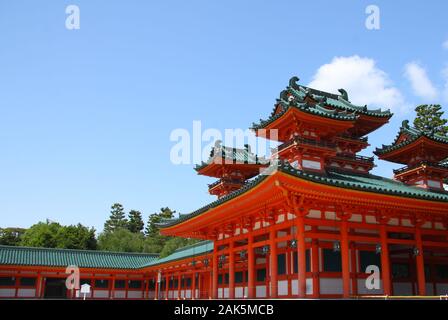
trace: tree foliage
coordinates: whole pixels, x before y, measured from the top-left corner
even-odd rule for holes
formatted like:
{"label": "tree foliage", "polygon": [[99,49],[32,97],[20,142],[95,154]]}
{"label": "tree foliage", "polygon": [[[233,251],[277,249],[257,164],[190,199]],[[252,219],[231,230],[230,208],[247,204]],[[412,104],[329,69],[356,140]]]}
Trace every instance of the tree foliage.
{"label": "tree foliage", "polygon": [[163,248],[160,252],[160,257],[165,257],[173,253],[173,252],[179,248],[192,244],[196,243],[198,240],[194,239],[189,239],[178,237],[175,237],[171,238],[165,242]]}
{"label": "tree foliage", "polygon": [[95,235],[95,229],[90,229],[80,224],[68,226],[62,226],[56,222],[48,222],[40,222],[27,229],[21,238],[20,245],[34,247],[60,248],[73,249],[89,249],[94,250],[97,246]]}
{"label": "tree foliage", "polygon": [[19,245],[22,237],[26,229],[20,228],[0,228],[0,245],[11,245],[9,246]]}
{"label": "tree foliage", "polygon": [[426,104],[417,106],[415,110],[416,112],[416,117],[414,121],[414,127],[422,131],[430,133],[435,133],[444,136],[448,136],[448,126],[446,125],[448,121],[447,119],[442,118],[444,111],[441,110],[441,106],[437,104],[433,104],[429,105]]}
{"label": "tree foliage", "polygon": [[143,234],[139,233],[134,233],[124,228],[119,228],[111,232],[104,232],[99,235],[98,240],[98,249],[108,251],[129,252],[143,252],[144,244],[145,240]]}
{"label": "tree foliage", "polygon": [[143,221],[141,212],[136,210],[131,210],[128,215],[128,221],[129,219],[127,226],[128,230],[134,233],[140,233],[143,231],[144,227],[144,223]]}
{"label": "tree foliage", "polygon": [[104,231],[107,232],[112,232],[120,228],[126,228],[128,223],[125,216],[125,212],[123,207],[120,203],[116,203],[111,206],[111,213],[109,219],[105,222],[104,227]]}

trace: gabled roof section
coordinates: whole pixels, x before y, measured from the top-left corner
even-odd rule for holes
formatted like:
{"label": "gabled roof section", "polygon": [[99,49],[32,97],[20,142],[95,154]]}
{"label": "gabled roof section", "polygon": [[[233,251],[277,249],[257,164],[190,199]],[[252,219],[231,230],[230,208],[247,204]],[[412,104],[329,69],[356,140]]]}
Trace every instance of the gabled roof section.
{"label": "gabled roof section", "polygon": [[[448,144],[448,137],[442,136],[433,132],[429,131],[422,131],[409,126],[409,120],[404,120],[396,137],[392,144],[388,145],[384,145],[380,148],[376,148],[374,152],[378,156],[397,150],[410,144],[422,137],[425,137],[435,142],[441,143]],[[403,136],[405,137],[403,140]]]}
{"label": "gabled roof section", "polygon": [[[252,128],[254,130],[263,128],[282,116],[289,108],[295,108],[308,113],[332,119],[352,121],[357,119],[358,115],[364,115],[381,118],[389,118],[393,115],[389,110],[373,109],[368,109],[367,106],[359,106],[351,103],[348,99],[348,93],[343,89],[339,89],[340,95],[330,93],[318,90],[297,84],[299,77],[291,77],[289,84],[284,91],[281,92],[279,99],[277,99],[272,112],[269,118],[265,120],[260,119],[259,123],[253,123]],[[309,103],[310,99],[317,103]],[[327,108],[332,107],[333,109]]]}
{"label": "gabled roof section", "polygon": [[182,223],[194,217],[201,215],[214,208],[249,191],[261,183],[276,169],[280,172],[302,179],[313,182],[342,188],[382,194],[392,195],[402,197],[444,202],[448,202],[448,193],[444,192],[438,192],[408,185],[398,181],[371,174],[360,174],[344,172],[336,170],[328,170],[325,174],[305,172],[293,167],[286,161],[279,160],[277,165],[271,164],[270,168],[266,168],[266,175],[260,175],[240,189],[233,192],[191,213],[187,214],[181,215],[176,219],[165,220],[157,225],[163,229]]}
{"label": "gabled roof section", "polygon": [[196,165],[195,170],[199,172],[202,169],[213,163],[218,164],[243,164],[264,165],[268,165],[270,161],[263,157],[259,157],[255,154],[251,152],[249,145],[245,145],[245,149],[228,147],[221,145],[221,140],[217,140],[215,144],[210,153],[210,157],[206,162],[202,162],[200,165]]}
{"label": "gabled roof section", "polygon": [[15,246],[0,246],[0,265],[42,266],[51,267],[66,267],[70,265],[75,265],[81,268],[114,269],[135,269],[156,260],[159,254],[132,253],[83,250],[62,249],[50,248],[21,247]]}

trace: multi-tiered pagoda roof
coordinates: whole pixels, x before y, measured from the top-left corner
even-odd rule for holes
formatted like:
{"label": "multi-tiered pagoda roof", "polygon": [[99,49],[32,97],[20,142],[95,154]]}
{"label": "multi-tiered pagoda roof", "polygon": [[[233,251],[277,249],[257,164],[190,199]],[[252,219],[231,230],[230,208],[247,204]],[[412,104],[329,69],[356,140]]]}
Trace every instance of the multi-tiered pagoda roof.
{"label": "multi-tiered pagoda roof", "polygon": [[402,125],[394,141],[389,145],[384,145],[380,148],[377,148],[374,152],[379,158],[385,160],[405,165],[404,167],[394,170],[395,178],[408,184],[430,189],[443,191],[443,181],[448,178],[448,166],[445,161],[448,157],[448,137],[443,136],[431,130],[421,130],[409,126],[408,120],[404,120]]}

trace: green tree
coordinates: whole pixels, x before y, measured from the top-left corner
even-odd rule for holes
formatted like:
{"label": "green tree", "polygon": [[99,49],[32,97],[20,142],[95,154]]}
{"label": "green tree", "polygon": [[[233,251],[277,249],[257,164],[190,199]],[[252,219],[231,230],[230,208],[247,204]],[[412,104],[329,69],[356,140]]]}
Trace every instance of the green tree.
{"label": "green tree", "polygon": [[444,111],[441,110],[441,106],[437,104],[432,104],[428,105],[426,104],[417,106],[415,110],[416,112],[416,117],[414,121],[414,127],[422,131],[427,132],[432,132],[444,136],[448,136],[448,126],[446,125],[448,121],[447,119],[442,118]]}
{"label": "green tree", "polygon": [[111,214],[108,220],[105,222],[104,227],[104,231],[107,232],[112,232],[117,229],[120,228],[126,228],[127,226],[127,221],[125,217],[125,214],[124,209],[122,205],[118,203],[116,203],[111,206]]}
{"label": "green tree", "polygon": [[0,245],[4,245],[15,246],[20,245],[21,239],[26,229],[20,228],[0,228]]}
{"label": "green tree", "polygon": [[60,223],[47,221],[45,222],[39,222],[30,227],[23,235],[19,245],[25,246],[36,247],[56,248],[58,243],[56,236],[61,228]]}
{"label": "green tree", "polygon": [[160,209],[160,212],[151,214],[149,217],[147,225],[145,230],[145,234],[147,237],[154,238],[160,236],[159,229],[159,228],[156,224],[161,222],[162,220],[167,219],[171,219],[173,218],[176,211],[174,211],[167,207],[165,207]]}
{"label": "green tree", "polygon": [[88,228],[80,224],[77,225],[63,226],[57,231],[56,237],[57,248],[78,249],[97,250],[97,241],[95,235],[95,228]]}
{"label": "green tree", "polygon": [[111,232],[104,232],[99,235],[98,240],[98,249],[108,251],[129,252],[143,252],[144,244],[145,240],[143,234],[139,233],[133,233],[127,229],[123,228],[119,228]]}
{"label": "green tree", "polygon": [[199,240],[193,239],[189,239],[178,237],[173,237],[165,242],[164,246],[160,253],[160,257],[165,257],[171,254],[176,250],[179,248],[196,243]]}
{"label": "green tree", "polygon": [[158,223],[165,219],[170,219],[174,217],[175,211],[174,211],[167,207],[163,207],[165,208],[161,208],[159,212],[150,215],[148,221],[145,231],[146,238],[144,248],[144,252],[155,253],[160,253],[163,249],[166,243],[171,237],[161,235],[159,230]]}
{"label": "green tree", "polygon": [[97,246],[97,242],[95,236],[95,228],[90,229],[80,224],[68,226],[63,226],[56,222],[48,222],[40,222],[27,229],[21,238],[20,245],[34,247],[58,248],[73,249],[80,249],[82,250],[86,249],[95,250]]}
{"label": "green tree", "polygon": [[143,221],[141,212],[140,212],[136,210],[131,210],[128,215],[129,219],[128,218],[129,221],[127,226],[128,230],[134,233],[141,233],[144,227],[144,223]]}

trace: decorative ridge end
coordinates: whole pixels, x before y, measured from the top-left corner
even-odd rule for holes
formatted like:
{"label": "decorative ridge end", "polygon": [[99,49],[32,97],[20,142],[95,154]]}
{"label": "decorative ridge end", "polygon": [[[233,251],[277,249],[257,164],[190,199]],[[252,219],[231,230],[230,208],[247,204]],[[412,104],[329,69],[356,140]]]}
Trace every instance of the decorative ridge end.
{"label": "decorative ridge end", "polygon": [[342,94],[339,96],[343,97],[341,98],[347,101],[349,101],[348,95],[347,91],[341,88],[342,89],[338,89],[338,93],[339,92]]}
{"label": "decorative ridge end", "polygon": [[300,78],[296,76],[293,76],[289,81],[289,86],[293,88],[294,89],[299,90],[300,88],[300,87],[297,83],[299,80],[300,82]]}

